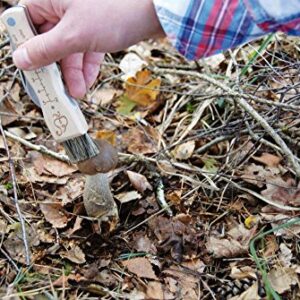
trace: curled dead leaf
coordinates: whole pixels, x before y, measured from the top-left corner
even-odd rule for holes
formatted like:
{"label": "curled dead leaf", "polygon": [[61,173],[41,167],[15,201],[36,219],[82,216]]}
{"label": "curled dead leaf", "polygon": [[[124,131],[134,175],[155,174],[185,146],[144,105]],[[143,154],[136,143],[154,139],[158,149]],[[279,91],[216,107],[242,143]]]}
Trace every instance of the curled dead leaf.
{"label": "curled dead leaf", "polygon": [[127,203],[131,201],[137,200],[142,198],[142,196],[136,191],[129,191],[131,192],[126,192],[115,195],[115,198],[121,203]]}
{"label": "curled dead leaf", "polygon": [[77,246],[73,246],[70,250],[66,251],[60,253],[60,256],[69,260],[74,263],[78,264],[82,264],[86,262],[85,257],[85,255],[79,246],[75,245]]}
{"label": "curled dead leaf", "polygon": [[175,148],[172,152],[172,154],[176,159],[181,160],[186,160],[188,159],[192,156],[195,149],[195,141],[188,141],[188,142],[181,144],[175,147]]}
{"label": "curled dead leaf", "polygon": [[275,155],[267,153],[263,153],[260,157],[252,156],[253,159],[269,167],[277,167],[282,160],[282,157],[279,157]]}
{"label": "curled dead leaf", "polygon": [[67,224],[69,220],[68,219],[66,211],[63,208],[61,204],[57,203],[41,203],[40,206],[42,212],[46,220],[53,225],[54,228],[64,228]]}
{"label": "curled dead leaf", "polygon": [[127,174],[131,183],[134,187],[136,189],[141,193],[143,193],[148,189],[152,191],[153,189],[151,185],[145,176],[135,172],[130,171],[126,171]]}
{"label": "curled dead leaf", "polygon": [[138,257],[126,261],[122,261],[122,265],[126,267],[129,271],[133,273],[139,277],[144,278],[152,279],[156,280],[158,279],[154,272],[151,264],[147,258],[143,257]]}

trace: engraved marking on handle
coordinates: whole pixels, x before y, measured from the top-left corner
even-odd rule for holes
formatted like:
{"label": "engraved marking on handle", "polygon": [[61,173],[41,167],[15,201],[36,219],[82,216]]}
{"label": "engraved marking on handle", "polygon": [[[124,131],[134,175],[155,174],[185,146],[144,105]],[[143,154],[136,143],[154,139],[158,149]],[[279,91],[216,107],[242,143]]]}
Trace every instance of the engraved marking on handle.
{"label": "engraved marking on handle", "polygon": [[69,122],[66,116],[61,114],[59,111],[55,114],[53,114],[54,124],[54,125],[58,130],[56,132],[57,135],[60,136],[66,132],[66,129],[69,123]]}

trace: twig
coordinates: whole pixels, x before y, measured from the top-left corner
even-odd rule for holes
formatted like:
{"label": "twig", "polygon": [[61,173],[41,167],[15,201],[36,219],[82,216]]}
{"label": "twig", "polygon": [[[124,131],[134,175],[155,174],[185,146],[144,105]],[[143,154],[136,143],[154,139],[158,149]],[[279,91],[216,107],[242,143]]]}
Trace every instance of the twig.
{"label": "twig", "polygon": [[1,252],[12,265],[16,270],[18,272],[20,272],[20,270],[18,266],[17,265],[9,255],[10,254],[6,253],[2,248],[0,250]]}
{"label": "twig", "polygon": [[220,88],[231,95],[237,102],[237,104],[262,126],[273,139],[282,150],[285,155],[291,164],[297,176],[300,177],[300,166],[293,154],[284,141],[269,124],[264,118],[259,115],[259,114],[245,99],[252,100],[257,97],[251,95],[243,94],[233,91],[232,89],[218,81],[204,74],[202,74],[192,71],[182,71],[178,70],[166,69],[162,70],[156,69],[156,72],[161,73],[168,73],[172,74],[193,76],[203,80],[212,84],[215,86]]}
{"label": "twig", "polygon": [[22,231],[22,237],[24,245],[25,251],[25,260],[27,265],[29,266],[30,264],[30,252],[27,239],[26,228],[24,219],[19,206],[17,188],[17,183],[15,171],[14,163],[11,157],[7,142],[6,137],[4,130],[2,126],[2,121],[0,117],[0,129],[3,139],[4,146],[7,154],[9,163],[11,179],[12,180],[13,190],[14,197],[13,197],[18,216],[21,225]]}
{"label": "twig", "polygon": [[236,183],[232,181],[231,181],[225,177],[222,176],[222,179],[234,186],[238,189],[242,191],[246,192],[259,199],[268,204],[276,207],[283,210],[290,211],[300,211],[300,208],[298,207],[294,207],[286,205],[283,205],[271,200],[264,197],[258,193],[249,189],[243,187]]}
{"label": "twig", "polygon": [[50,156],[64,162],[70,163],[70,161],[67,155],[61,154],[55,152],[50,150],[44,146],[42,145],[36,145],[26,140],[7,131],[4,131],[4,133],[7,137],[19,142],[20,143],[25,146],[29,147],[29,148],[39,152]]}

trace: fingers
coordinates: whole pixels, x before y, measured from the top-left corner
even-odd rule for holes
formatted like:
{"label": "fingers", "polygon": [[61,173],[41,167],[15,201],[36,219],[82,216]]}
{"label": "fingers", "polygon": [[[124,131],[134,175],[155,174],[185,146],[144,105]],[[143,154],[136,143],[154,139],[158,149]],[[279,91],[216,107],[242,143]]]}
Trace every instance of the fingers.
{"label": "fingers", "polygon": [[17,67],[26,70],[32,70],[44,66],[51,64],[53,62],[57,61],[70,54],[76,52],[76,45],[71,41],[75,40],[67,37],[68,34],[62,21],[49,31],[36,36],[26,42],[19,47],[13,54],[13,58],[15,63]]}
{"label": "fingers", "polygon": [[61,67],[66,85],[67,85],[70,95],[75,98],[83,98],[87,91],[92,86],[96,79],[99,73],[100,65],[104,58],[104,54],[100,53],[88,52],[90,53],[82,54],[80,53],[72,54],[65,58],[61,62]]}
{"label": "fingers", "polygon": [[83,73],[85,81],[87,88],[90,88],[94,83],[99,73],[100,67],[101,64],[104,58],[104,54],[103,53],[89,52],[84,55],[83,64]]}
{"label": "fingers", "polygon": [[84,54],[78,53],[74,54],[72,54],[65,58],[61,60],[61,67],[66,85],[67,85],[70,95],[75,98],[83,98],[86,93],[87,89],[87,88],[83,72],[83,60]]}

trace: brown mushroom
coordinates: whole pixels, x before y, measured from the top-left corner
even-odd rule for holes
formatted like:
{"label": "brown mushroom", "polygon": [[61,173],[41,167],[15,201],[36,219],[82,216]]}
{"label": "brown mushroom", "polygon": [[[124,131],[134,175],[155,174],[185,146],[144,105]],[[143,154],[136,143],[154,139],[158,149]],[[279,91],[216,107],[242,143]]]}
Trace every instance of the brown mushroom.
{"label": "brown mushroom", "polygon": [[97,144],[100,153],[96,156],[92,158],[78,163],[77,165],[80,171],[81,172],[87,175],[94,175],[98,173],[106,173],[115,168],[117,164],[118,160],[118,157],[116,149],[109,143],[106,141],[101,139],[97,139],[93,141]]}

